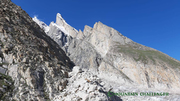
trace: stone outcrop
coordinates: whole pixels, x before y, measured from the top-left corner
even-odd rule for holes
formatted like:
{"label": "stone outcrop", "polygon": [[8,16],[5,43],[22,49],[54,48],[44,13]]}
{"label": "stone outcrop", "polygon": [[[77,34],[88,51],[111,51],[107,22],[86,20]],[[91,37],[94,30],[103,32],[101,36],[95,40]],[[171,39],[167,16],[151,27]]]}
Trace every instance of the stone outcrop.
{"label": "stone outcrop", "polygon": [[[131,86],[135,84],[148,88],[158,89],[165,90],[175,90],[175,89],[179,91],[180,85],[180,62],[159,51],[149,47],[139,44],[124,36],[116,30],[112,28],[107,26],[100,22],[96,22],[92,28],[86,25],[83,31],[79,31],[76,37],[69,35],[73,38],[69,42],[66,49],[66,53],[71,59],[74,63],[82,68],[90,69],[101,78],[122,84],[131,84]],[[53,38],[53,36],[49,36],[54,40],[58,40],[58,38]],[[52,33],[47,33],[48,35],[52,35]]]}
{"label": "stone outcrop", "polygon": [[[58,12],[55,23],[53,22],[48,26],[43,22],[38,20],[36,17],[32,19],[29,15],[18,6],[11,2],[11,0],[1,0],[0,3],[0,100],[5,101],[50,101],[48,100],[57,101],[120,101],[143,101],[150,100],[155,101],[176,100],[176,101],[180,100],[180,62],[157,50],[139,44],[124,36],[113,28],[107,26],[100,22],[95,23],[93,28],[86,25],[83,31],[79,30],[79,32],[68,24],[66,22]],[[112,95],[112,93],[118,93],[120,92],[167,92],[169,96],[155,96],[151,97],[147,96],[124,96]]]}
{"label": "stone outcrop", "polygon": [[45,33],[32,19],[29,15],[18,6],[13,3],[9,0],[1,0],[0,3],[0,100],[7,101],[25,101],[25,100],[29,101],[33,100],[34,101],[40,101],[51,100],[54,96],[60,92],[59,88],[64,89],[66,86],[67,79],[68,77],[67,72],[71,70],[74,65],[71,61],[66,55],[64,51],[60,48],[58,44],[47,35]]}

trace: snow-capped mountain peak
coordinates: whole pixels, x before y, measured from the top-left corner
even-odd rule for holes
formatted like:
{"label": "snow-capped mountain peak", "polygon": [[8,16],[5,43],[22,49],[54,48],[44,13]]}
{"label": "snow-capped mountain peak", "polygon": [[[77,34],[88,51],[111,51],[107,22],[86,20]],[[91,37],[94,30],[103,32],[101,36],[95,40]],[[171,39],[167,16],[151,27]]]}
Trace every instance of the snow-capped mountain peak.
{"label": "snow-capped mountain peak", "polygon": [[75,37],[77,36],[78,32],[78,31],[67,23],[63,18],[60,13],[57,13],[56,18],[56,23],[52,22],[51,22],[49,26],[45,24],[45,23],[41,21],[35,16],[33,19],[41,28],[45,30],[46,33],[48,33],[51,28],[51,26],[54,26],[60,30],[65,34],[74,38]]}

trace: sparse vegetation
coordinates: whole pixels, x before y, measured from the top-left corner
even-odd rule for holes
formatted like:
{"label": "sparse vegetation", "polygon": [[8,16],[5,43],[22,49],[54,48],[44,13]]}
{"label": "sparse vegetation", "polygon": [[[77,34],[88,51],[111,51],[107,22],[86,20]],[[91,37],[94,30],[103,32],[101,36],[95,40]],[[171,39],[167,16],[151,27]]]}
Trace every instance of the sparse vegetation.
{"label": "sparse vegetation", "polygon": [[2,74],[1,72],[0,75],[0,88],[2,88],[6,91],[4,92],[3,93],[0,89],[0,100],[4,100],[3,101],[6,99],[7,95],[9,95],[9,93],[11,93],[13,91],[14,87],[12,78],[10,76]]}
{"label": "sparse vegetation", "polygon": [[144,63],[145,64],[146,64],[151,61],[152,62],[155,64],[157,63],[157,60],[160,60],[166,63],[167,63],[173,67],[178,67],[180,66],[180,62],[176,61],[170,57],[158,51],[154,50],[142,50],[127,46],[119,45],[118,47],[118,51],[119,51],[129,56],[134,57],[132,58],[136,61],[140,61]]}
{"label": "sparse vegetation", "polygon": [[9,65],[9,63],[2,62],[4,63],[0,63],[0,66],[7,65]]}
{"label": "sparse vegetation", "polygon": [[4,47],[4,45],[2,41],[0,39],[0,46],[3,47]]}
{"label": "sparse vegetation", "polygon": [[44,95],[44,99],[47,101],[50,101],[49,95],[47,91],[46,93],[46,83],[44,79],[43,84]]}

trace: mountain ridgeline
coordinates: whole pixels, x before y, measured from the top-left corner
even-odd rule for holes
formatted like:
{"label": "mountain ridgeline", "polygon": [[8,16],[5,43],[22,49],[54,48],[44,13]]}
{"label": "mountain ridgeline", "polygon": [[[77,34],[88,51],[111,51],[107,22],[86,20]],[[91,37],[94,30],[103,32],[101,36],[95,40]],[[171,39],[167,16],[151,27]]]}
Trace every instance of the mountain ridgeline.
{"label": "mountain ridgeline", "polygon": [[100,77],[113,82],[117,82],[120,84],[131,84],[140,85],[146,88],[151,88],[155,89],[168,90],[170,89],[178,92],[180,87],[180,61],[177,60],[159,51],[132,41],[132,40],[124,36],[116,30],[112,28],[107,26],[100,22],[96,22],[92,28],[86,25],[83,31],[79,30],[79,31],[72,27],[68,24],[66,22],[58,12],[56,19],[56,23],[51,22],[49,26],[44,27],[44,22],[40,21],[36,18],[32,19],[39,24],[39,26],[45,30],[47,35],[48,35],[55,41],[59,44],[59,45],[66,53],[74,63],[84,69],[87,69],[92,71]]}
{"label": "mountain ridgeline", "polygon": [[[139,44],[124,36],[116,30],[107,26],[100,22],[96,22],[93,27],[85,26],[83,31],[78,31],[67,23],[59,13],[56,15],[56,22],[51,22],[49,26],[35,17],[31,18],[27,13],[18,6],[11,2],[11,0],[1,0],[0,3],[0,100],[3,101],[127,101],[142,101],[151,100],[156,101],[173,100],[180,100],[180,61],[176,60],[161,52],[152,48]],[[162,97],[164,96],[148,97],[134,96],[130,97],[126,96],[116,96],[118,95],[109,96],[109,92],[148,92],[168,92],[171,96]]]}
{"label": "mountain ridgeline", "polygon": [[[96,22],[93,28],[86,25],[83,31],[78,32],[73,28],[69,25],[66,22],[58,12],[56,19],[56,23],[52,22],[48,27],[46,33],[48,35],[58,43],[75,64],[81,67],[81,68],[92,69],[96,72],[103,75],[110,73],[114,74],[119,73],[115,76],[123,75],[127,77],[131,81],[135,83],[146,85],[148,87],[155,87],[155,88],[160,86],[166,88],[170,88],[179,87],[179,78],[180,62],[159,51],[149,47],[139,44],[124,36],[113,28],[107,26],[100,22]],[[35,20],[43,28],[42,22],[34,18],[34,22]],[[73,35],[70,33],[73,32]],[[126,78],[121,78],[124,79]]]}

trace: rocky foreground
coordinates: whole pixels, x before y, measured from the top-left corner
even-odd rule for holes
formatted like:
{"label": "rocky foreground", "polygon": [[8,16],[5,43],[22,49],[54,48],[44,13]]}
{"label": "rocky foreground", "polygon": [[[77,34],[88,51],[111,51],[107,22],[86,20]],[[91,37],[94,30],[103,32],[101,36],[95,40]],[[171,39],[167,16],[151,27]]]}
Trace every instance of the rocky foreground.
{"label": "rocky foreground", "polygon": [[0,99],[4,101],[10,101],[14,100],[19,101],[26,101],[24,100],[31,101],[29,100],[38,101],[36,100],[43,101],[50,99],[54,97],[56,93],[59,93],[60,86],[63,90],[66,86],[62,84],[68,81],[66,80],[67,76],[67,71],[71,71],[71,69],[74,65],[55,41],[54,41],[48,36],[44,32],[32,19],[29,15],[18,6],[13,3],[9,0],[1,0],[0,3],[0,61],[0,82],[1,80],[0,87]]}

